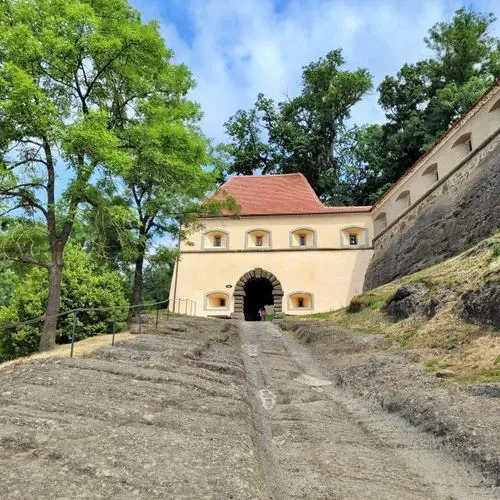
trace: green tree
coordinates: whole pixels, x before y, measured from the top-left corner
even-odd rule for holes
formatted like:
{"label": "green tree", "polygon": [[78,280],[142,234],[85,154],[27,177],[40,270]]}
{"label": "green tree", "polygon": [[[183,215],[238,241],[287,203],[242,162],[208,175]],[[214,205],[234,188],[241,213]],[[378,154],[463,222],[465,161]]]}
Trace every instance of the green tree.
{"label": "green tree", "polygon": [[[461,9],[456,11],[451,21],[438,23],[431,28],[425,40],[427,47],[434,53],[431,58],[412,64],[405,64],[396,76],[388,76],[383,80],[378,89],[380,95],[379,102],[384,110],[388,121],[381,128],[378,133],[364,136],[365,144],[360,147],[360,151],[374,150],[369,166],[373,167],[368,185],[369,189],[365,190],[364,202],[374,201],[374,197],[398,179],[448,128],[456,120],[478,99],[500,74],[500,40],[489,35],[489,28],[495,20],[494,16]],[[361,153],[357,164],[362,165],[365,159]]]}
{"label": "green tree", "polygon": [[[48,270],[48,295],[46,305],[46,317],[40,343],[40,350],[50,349],[54,344],[60,300],[65,248],[82,205],[102,201],[102,182],[110,183],[131,174],[136,158],[134,145],[140,142],[143,129],[146,142],[150,132],[150,125],[141,123],[145,114],[173,116],[171,110],[183,97],[193,83],[187,67],[170,63],[172,52],[165,47],[156,22],[143,24],[137,11],[131,8],[125,0],[4,0],[0,14],[0,204],[4,214],[20,210],[44,224],[48,254],[44,259],[28,254],[11,253],[12,248],[1,251],[2,259],[13,259],[41,267]],[[149,155],[162,154],[160,143],[156,148],[150,142]],[[173,161],[167,167],[174,172],[179,166]]]}
{"label": "green tree", "polygon": [[[134,146],[134,168],[123,176],[132,216],[134,276],[131,300],[131,305],[141,304],[144,280],[143,271],[148,251],[154,238],[169,236],[176,238],[179,236],[179,223],[186,228],[195,222],[195,216],[203,210],[215,210],[215,204],[204,207],[200,202],[210,189],[214,188],[217,176],[215,171],[208,171],[202,167],[210,163],[208,143],[196,125],[201,116],[197,105],[184,99],[178,99],[169,107],[146,106],[143,110],[141,125],[128,129],[128,142]],[[228,199],[220,201],[219,211],[225,206],[229,207],[233,203]],[[185,92],[190,89],[190,82],[186,82]]]}
{"label": "green tree", "polygon": [[157,249],[155,254],[148,257],[148,264],[144,271],[144,279],[143,302],[150,303],[166,301],[169,297],[170,287],[175,260],[177,256],[177,252],[164,247]]}
{"label": "green tree", "polygon": [[[71,243],[66,246],[64,258],[65,264],[61,286],[61,302],[63,311],[81,308],[102,308],[119,307],[115,310],[108,309],[79,312],[76,334],[76,338],[80,339],[99,334],[110,332],[115,321],[118,327],[126,315],[126,302],[119,273],[97,263],[90,255]],[[42,267],[36,266],[22,272],[22,279],[15,280],[14,290],[7,305],[0,306],[0,325],[28,320],[44,315],[49,294],[46,285],[48,271]],[[40,340],[42,329],[40,323],[2,330],[0,337],[0,361],[30,354],[36,350]],[[56,339],[60,344],[70,341],[72,325],[72,315],[67,315],[59,322]]]}
{"label": "green tree", "polygon": [[339,161],[335,154],[345,122],[350,117],[350,109],[372,88],[371,76],[365,68],[352,71],[342,69],[345,62],[340,50],[335,50],[304,67],[302,75],[302,89],[300,95],[278,103],[259,94],[254,107],[248,111],[239,110],[225,125],[231,141],[223,148],[228,156],[228,173],[247,174],[260,170],[264,173],[285,173],[302,172],[320,197],[326,200],[335,202],[343,199]]}

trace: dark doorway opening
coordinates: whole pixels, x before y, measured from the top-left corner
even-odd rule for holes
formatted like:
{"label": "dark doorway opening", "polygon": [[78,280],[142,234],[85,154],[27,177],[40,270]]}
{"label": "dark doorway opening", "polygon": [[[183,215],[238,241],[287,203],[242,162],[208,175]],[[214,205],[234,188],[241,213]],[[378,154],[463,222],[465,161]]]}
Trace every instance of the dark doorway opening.
{"label": "dark doorway opening", "polygon": [[267,305],[273,305],[273,287],[267,278],[254,278],[246,283],[244,290],[245,290],[244,309],[244,316],[246,321],[256,321],[260,320],[259,311],[260,308]]}

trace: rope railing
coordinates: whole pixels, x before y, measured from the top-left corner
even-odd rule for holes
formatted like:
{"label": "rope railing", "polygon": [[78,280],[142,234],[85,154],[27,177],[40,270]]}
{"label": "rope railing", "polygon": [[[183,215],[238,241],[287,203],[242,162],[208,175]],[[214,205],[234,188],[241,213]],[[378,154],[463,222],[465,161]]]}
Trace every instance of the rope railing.
{"label": "rope railing", "polygon": [[[56,315],[49,316],[45,315],[27,320],[0,325],[0,333],[5,331],[23,326],[36,324],[45,321],[48,317],[58,319],[72,315],[70,345],[70,357],[73,357],[74,351],[74,346],[79,314],[85,312],[123,311],[127,313],[126,320],[129,325],[133,325],[138,316],[139,335],[142,333],[142,315],[145,311],[150,312],[151,308],[155,307],[156,314],[155,321],[155,333],[158,329],[159,319],[159,314],[162,309],[166,310],[166,319],[169,320],[170,314],[187,315],[196,315],[196,303],[190,299],[178,299],[169,299],[162,301],[132,305],[115,306],[105,307],[87,307],[77,308],[61,312]],[[112,319],[112,331],[107,333],[112,335],[111,346],[115,346],[115,340],[117,317],[115,312]],[[138,311],[132,316],[131,314],[134,310]],[[159,307],[164,305],[165,307]]]}

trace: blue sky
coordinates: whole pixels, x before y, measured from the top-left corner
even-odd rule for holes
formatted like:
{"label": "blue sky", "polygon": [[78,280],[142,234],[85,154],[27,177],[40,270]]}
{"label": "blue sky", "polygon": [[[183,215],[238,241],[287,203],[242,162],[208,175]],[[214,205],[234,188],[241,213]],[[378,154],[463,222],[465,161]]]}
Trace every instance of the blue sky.
{"label": "blue sky", "polygon": [[[302,66],[337,48],[342,48],[349,68],[366,67],[373,74],[376,87],[386,74],[395,74],[404,62],[414,62],[428,55],[423,40],[427,31],[434,23],[451,18],[454,11],[461,7],[486,12],[492,12],[500,18],[500,3],[496,0],[476,0],[472,2],[457,0],[232,0],[130,0],[146,19],[158,19],[166,44],[175,51],[175,61],[188,64],[198,84],[191,97],[201,104],[204,114],[202,126],[205,133],[217,141],[224,140],[223,122],[238,109],[251,106],[259,91],[278,100],[299,91]],[[377,95],[374,91],[353,108],[352,121],[358,124],[384,121],[384,117],[377,103]],[[492,34],[500,36],[500,21],[496,22]]]}

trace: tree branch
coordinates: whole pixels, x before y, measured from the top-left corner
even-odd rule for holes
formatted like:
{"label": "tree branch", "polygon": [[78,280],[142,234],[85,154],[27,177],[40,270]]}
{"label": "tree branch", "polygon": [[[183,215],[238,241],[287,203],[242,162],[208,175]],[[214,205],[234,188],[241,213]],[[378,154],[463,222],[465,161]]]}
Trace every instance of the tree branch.
{"label": "tree branch", "polygon": [[50,264],[41,260],[30,257],[24,256],[20,256],[16,257],[3,254],[0,254],[0,261],[9,261],[21,263],[25,264],[29,264],[45,268],[50,269]]}
{"label": "tree branch", "polygon": [[93,87],[99,78],[107,69],[111,64],[115,61],[127,50],[136,43],[131,42],[124,45],[120,51],[103,65],[97,72],[95,76],[90,84],[87,88],[84,98],[86,99],[89,95]]}

